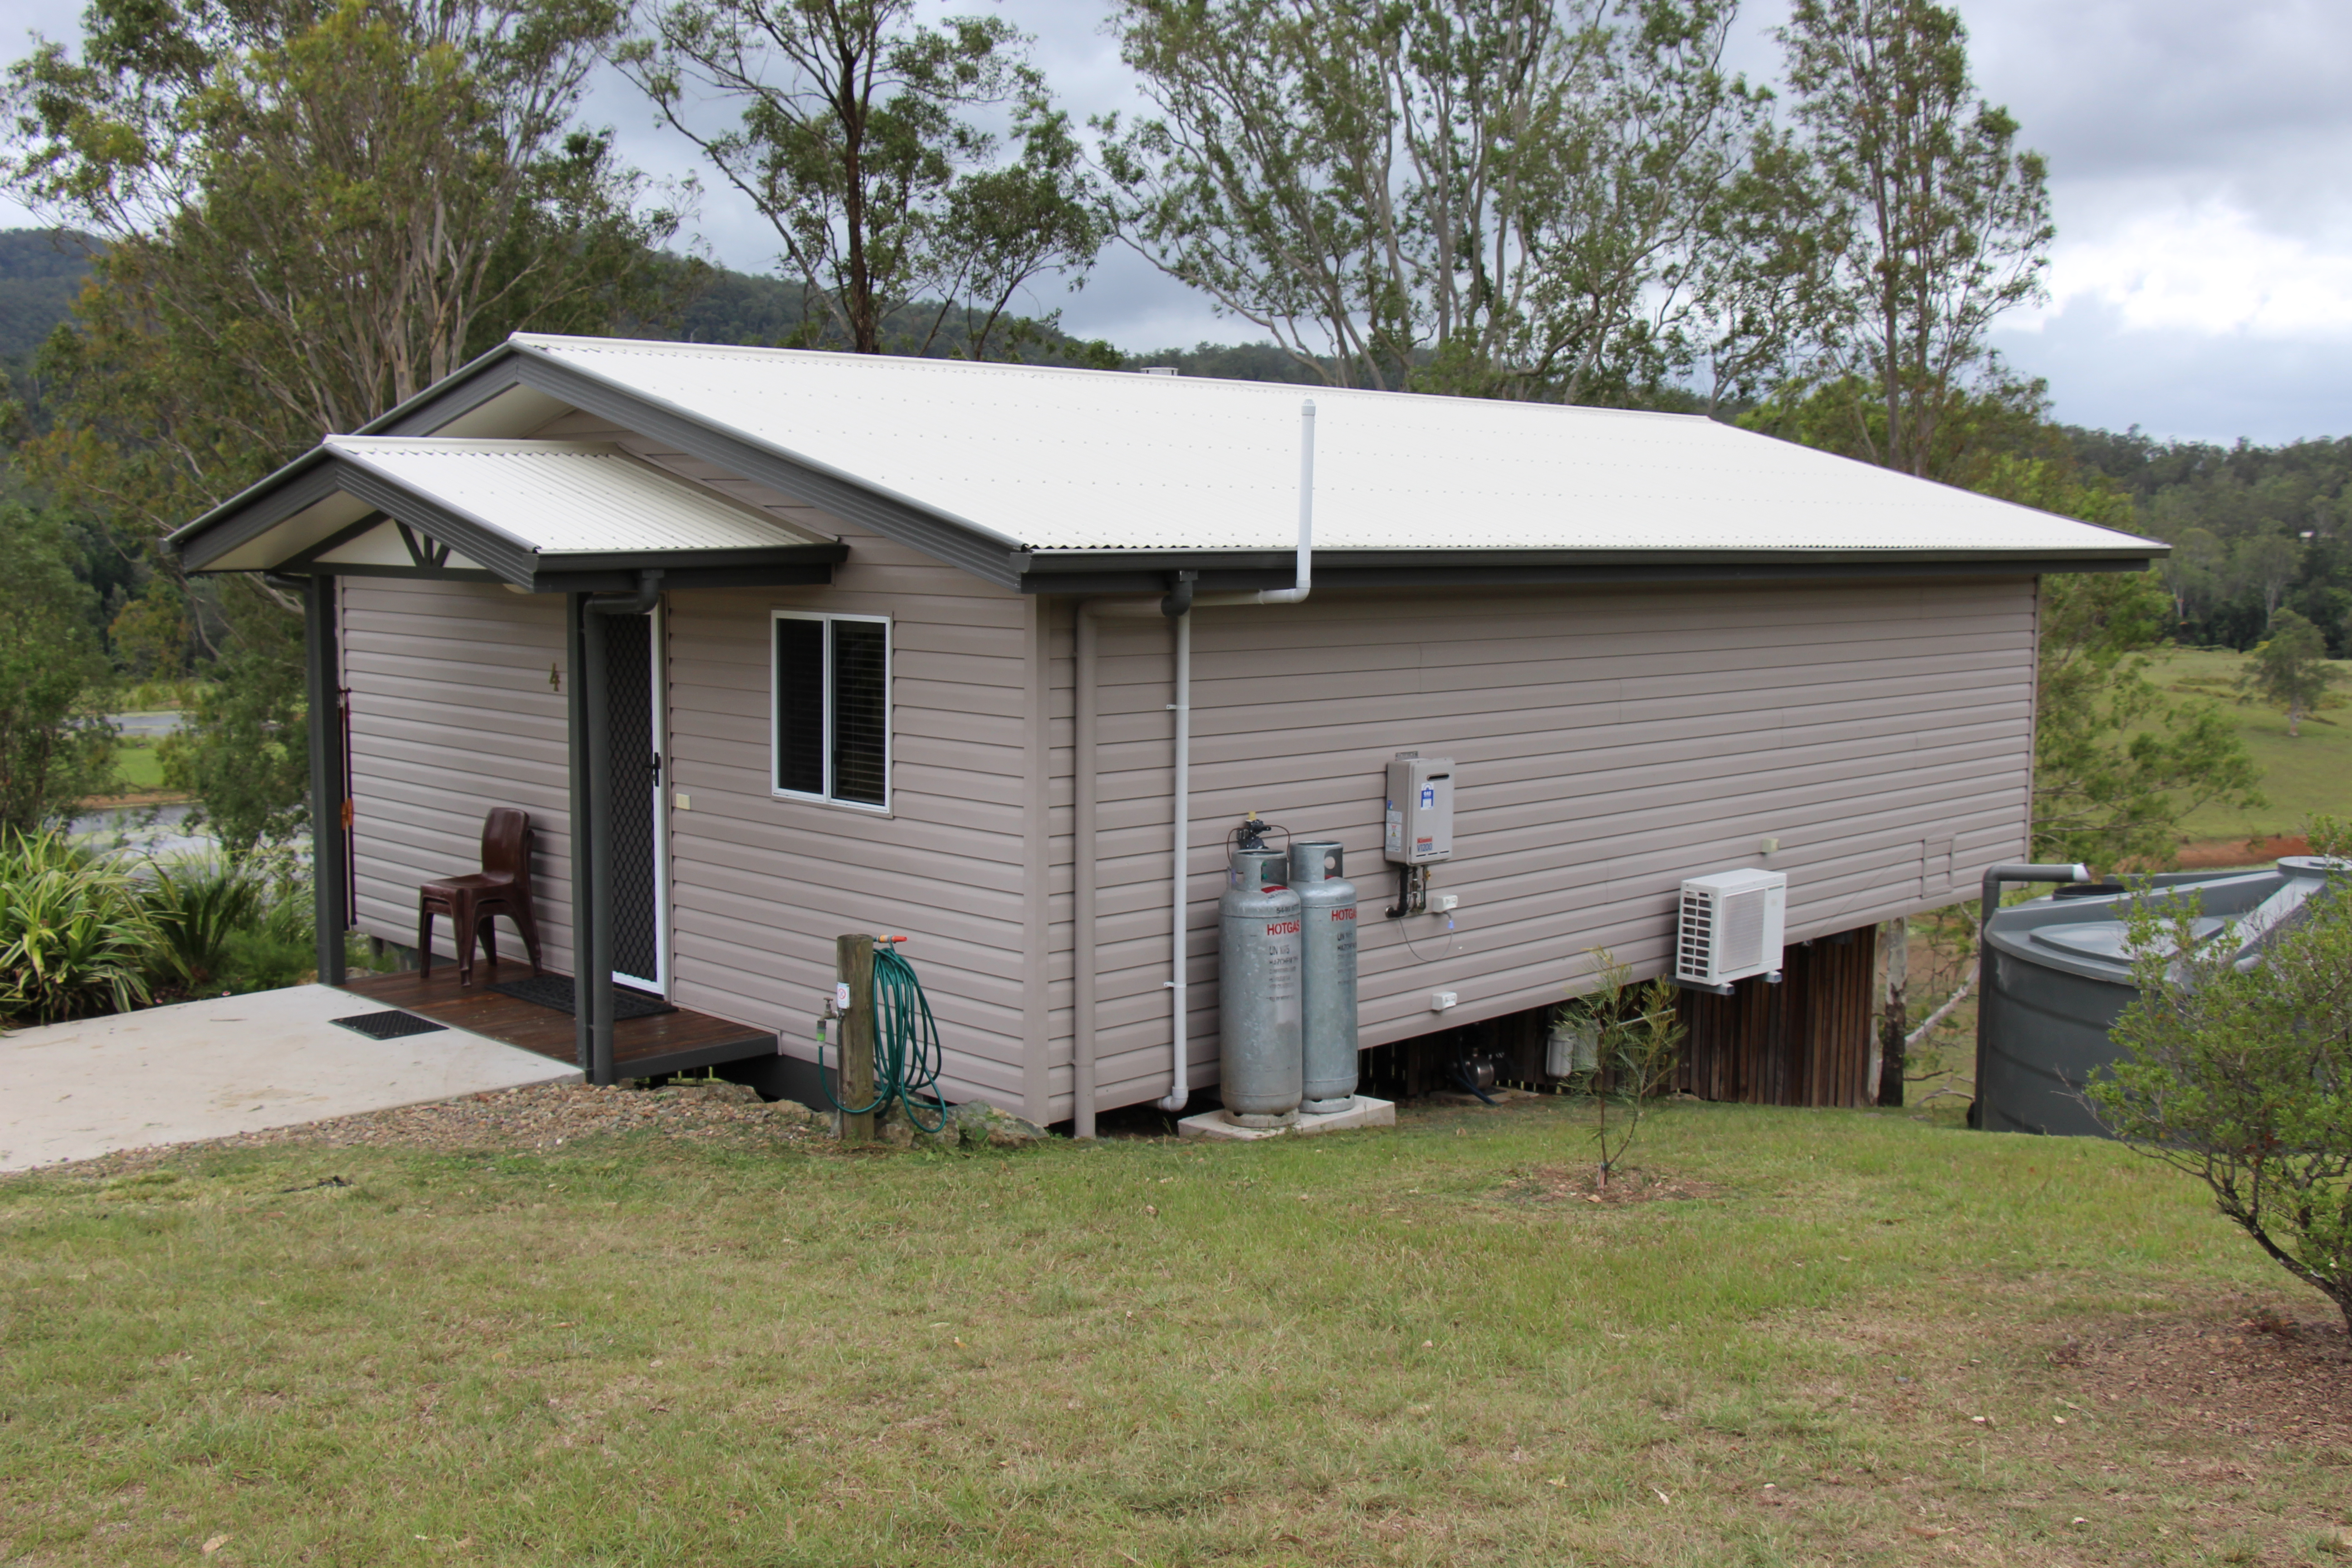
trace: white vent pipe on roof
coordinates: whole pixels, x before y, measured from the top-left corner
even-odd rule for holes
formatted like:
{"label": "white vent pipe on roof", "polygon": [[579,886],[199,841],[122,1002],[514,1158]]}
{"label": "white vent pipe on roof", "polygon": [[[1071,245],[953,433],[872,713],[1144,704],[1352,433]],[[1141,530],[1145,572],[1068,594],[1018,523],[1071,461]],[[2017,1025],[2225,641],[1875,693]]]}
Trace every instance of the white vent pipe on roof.
{"label": "white vent pipe on roof", "polygon": [[1195,595],[1190,573],[1181,574],[1178,588],[1161,600],[1090,599],[1079,602],[1075,621],[1074,784],[1074,1134],[1081,1139],[1095,1136],[1097,972],[1095,963],[1097,792],[1097,618],[1163,614],[1172,622],[1174,640],[1174,750],[1171,783],[1171,1086],[1158,1108],[1174,1114],[1189,1105],[1188,935],[1191,609],[1199,606],[1298,604],[1311,594],[1315,405],[1309,399],[1301,405],[1298,530],[1294,585],[1287,589]]}

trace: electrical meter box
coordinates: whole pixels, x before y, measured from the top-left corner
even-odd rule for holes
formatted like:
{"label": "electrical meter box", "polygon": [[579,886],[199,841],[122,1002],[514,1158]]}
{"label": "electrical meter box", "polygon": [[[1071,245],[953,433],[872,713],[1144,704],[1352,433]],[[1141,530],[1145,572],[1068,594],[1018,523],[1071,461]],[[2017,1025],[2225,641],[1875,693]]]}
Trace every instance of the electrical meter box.
{"label": "electrical meter box", "polygon": [[1412,866],[1449,860],[1454,835],[1454,765],[1451,760],[1402,752],[1387,764],[1384,857],[1391,863]]}

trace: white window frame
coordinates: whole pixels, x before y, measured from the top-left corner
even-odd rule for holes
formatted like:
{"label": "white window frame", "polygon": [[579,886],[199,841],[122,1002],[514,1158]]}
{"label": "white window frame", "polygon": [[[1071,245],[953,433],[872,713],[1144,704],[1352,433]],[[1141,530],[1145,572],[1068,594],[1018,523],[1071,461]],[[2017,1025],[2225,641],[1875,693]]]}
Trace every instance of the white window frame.
{"label": "white window frame", "polygon": [[[771,737],[768,779],[770,796],[879,816],[890,816],[894,787],[895,738],[895,631],[892,616],[774,608],[772,612],[767,654],[769,693],[766,720]],[[845,621],[880,626],[883,629],[883,801],[879,804],[840,798],[834,795],[834,691],[833,645],[829,626],[822,639],[825,663],[822,682],[824,707],[821,724],[824,793],[813,793],[783,789],[776,784],[782,771],[777,623],[786,620],[825,622]]]}

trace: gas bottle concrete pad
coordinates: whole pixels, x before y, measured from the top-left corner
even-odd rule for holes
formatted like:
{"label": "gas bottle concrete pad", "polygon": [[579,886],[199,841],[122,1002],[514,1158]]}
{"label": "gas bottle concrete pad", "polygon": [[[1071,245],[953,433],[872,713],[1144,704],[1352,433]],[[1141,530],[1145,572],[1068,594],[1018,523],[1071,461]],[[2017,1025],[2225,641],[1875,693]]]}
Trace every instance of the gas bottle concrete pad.
{"label": "gas bottle concrete pad", "polygon": [[1293,1125],[1276,1128],[1252,1128],[1240,1126],[1229,1121],[1222,1110],[1187,1117],[1178,1123],[1179,1138],[1237,1141],[1247,1141],[1285,1136],[1298,1136],[1360,1128],[1395,1126],[1395,1103],[1359,1094],[1352,1109],[1329,1115],[1300,1114]]}

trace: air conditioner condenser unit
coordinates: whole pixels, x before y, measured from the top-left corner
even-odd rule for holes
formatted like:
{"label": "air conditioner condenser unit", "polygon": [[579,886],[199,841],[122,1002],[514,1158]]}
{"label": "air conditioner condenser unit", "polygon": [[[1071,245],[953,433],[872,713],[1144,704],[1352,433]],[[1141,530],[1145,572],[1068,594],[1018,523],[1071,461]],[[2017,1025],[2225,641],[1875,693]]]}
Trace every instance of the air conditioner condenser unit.
{"label": "air conditioner condenser unit", "polygon": [[1785,873],[1745,868],[1690,879],[1681,884],[1675,972],[1677,980],[1711,988],[1725,986],[1738,979],[1778,972],[1781,967],[1788,879]]}

